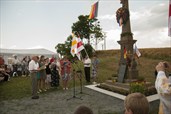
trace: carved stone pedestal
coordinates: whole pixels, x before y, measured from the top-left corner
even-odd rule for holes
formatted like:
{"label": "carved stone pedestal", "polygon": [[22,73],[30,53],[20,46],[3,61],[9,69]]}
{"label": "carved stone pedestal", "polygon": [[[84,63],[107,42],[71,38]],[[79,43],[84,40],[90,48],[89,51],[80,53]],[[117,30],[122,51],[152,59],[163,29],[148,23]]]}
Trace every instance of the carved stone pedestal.
{"label": "carved stone pedestal", "polygon": [[138,70],[136,69],[129,69],[128,79],[137,79],[138,77]]}

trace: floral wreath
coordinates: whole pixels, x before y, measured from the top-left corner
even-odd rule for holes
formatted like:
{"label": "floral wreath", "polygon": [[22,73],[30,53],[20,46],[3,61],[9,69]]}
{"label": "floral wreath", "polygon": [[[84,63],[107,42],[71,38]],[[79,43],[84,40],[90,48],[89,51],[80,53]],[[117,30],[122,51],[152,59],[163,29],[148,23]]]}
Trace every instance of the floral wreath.
{"label": "floral wreath", "polygon": [[128,9],[122,7],[120,8],[116,11],[116,17],[117,21],[121,27],[122,24],[124,24],[128,21],[129,17],[129,13]]}

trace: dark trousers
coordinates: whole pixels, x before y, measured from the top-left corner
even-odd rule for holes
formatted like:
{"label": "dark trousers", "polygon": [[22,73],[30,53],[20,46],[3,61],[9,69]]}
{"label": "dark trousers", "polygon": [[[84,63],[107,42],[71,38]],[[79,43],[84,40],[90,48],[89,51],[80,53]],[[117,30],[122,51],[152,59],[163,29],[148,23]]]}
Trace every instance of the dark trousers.
{"label": "dark trousers", "polygon": [[86,81],[89,82],[90,82],[90,67],[84,67],[85,75]]}

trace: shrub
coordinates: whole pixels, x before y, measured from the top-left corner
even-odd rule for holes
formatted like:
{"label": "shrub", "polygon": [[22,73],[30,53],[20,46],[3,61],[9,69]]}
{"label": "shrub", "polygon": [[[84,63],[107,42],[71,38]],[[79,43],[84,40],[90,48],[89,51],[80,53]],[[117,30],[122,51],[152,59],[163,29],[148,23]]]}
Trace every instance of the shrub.
{"label": "shrub", "polygon": [[141,92],[139,93],[145,94],[146,89],[145,84],[145,82],[143,81],[138,81],[136,82],[131,82],[130,85],[130,93]]}

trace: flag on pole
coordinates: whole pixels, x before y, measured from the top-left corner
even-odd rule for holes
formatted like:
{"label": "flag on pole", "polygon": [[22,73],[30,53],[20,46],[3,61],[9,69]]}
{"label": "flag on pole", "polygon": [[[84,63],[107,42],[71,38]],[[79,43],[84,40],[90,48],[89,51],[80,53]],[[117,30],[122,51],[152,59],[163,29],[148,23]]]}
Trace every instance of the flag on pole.
{"label": "flag on pole", "polygon": [[77,53],[81,52],[84,48],[83,44],[79,36],[77,39]]}
{"label": "flag on pole", "polygon": [[127,57],[127,51],[124,45],[124,59],[128,58]]}
{"label": "flag on pole", "polygon": [[91,6],[91,11],[89,17],[89,19],[93,19],[93,18],[97,17],[98,13],[98,2],[97,2]]}
{"label": "flag on pole", "polygon": [[81,60],[81,52],[84,48],[83,44],[79,36],[77,39],[77,45],[76,54],[79,60]]}
{"label": "flag on pole", "polygon": [[138,58],[142,55],[141,54],[136,45],[135,45],[134,49],[134,53]]}
{"label": "flag on pole", "polygon": [[77,43],[76,37],[73,33],[72,38],[71,48],[70,52],[72,55],[74,57],[76,53]]}
{"label": "flag on pole", "polygon": [[79,36],[77,39],[75,35],[73,35],[73,37],[71,45],[71,51],[70,52],[74,58],[75,54],[76,54],[79,60],[81,60],[81,56],[79,55],[82,53],[80,53],[84,48],[83,44]]}
{"label": "flag on pole", "polygon": [[168,25],[168,36],[170,36],[171,38],[171,0],[169,0],[169,12]]}

